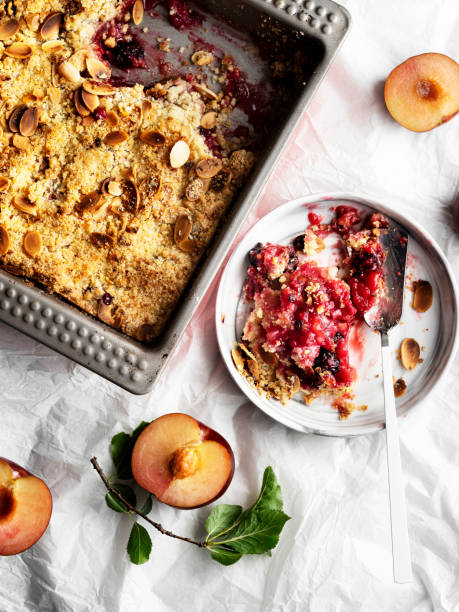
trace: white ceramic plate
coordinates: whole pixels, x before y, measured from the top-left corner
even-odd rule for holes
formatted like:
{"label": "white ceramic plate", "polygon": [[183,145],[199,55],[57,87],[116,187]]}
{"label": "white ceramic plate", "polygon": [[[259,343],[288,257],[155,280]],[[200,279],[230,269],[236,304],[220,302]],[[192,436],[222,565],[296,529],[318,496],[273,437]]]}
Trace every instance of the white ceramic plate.
{"label": "white ceramic plate", "polygon": [[[308,405],[304,404],[300,396],[283,406],[280,402],[260,395],[236,369],[231,358],[231,350],[240,338],[248,308],[240,296],[248,265],[247,252],[258,242],[287,244],[296,236],[302,233],[308,224],[307,214],[311,210],[320,214],[327,223],[334,214],[331,208],[341,204],[352,205],[365,212],[381,212],[405,229],[409,236],[404,308],[401,324],[391,331],[390,340],[393,357],[393,373],[396,378],[403,377],[407,384],[407,392],[396,400],[398,416],[402,415],[431,391],[451,361],[457,348],[458,330],[458,294],[449,264],[432,237],[412,220],[382,204],[349,194],[332,193],[308,196],[282,205],[261,219],[245,236],[234,251],[223,272],[218,291],[216,305],[216,327],[220,351],[231,375],[248,398],[266,413],[278,421],[296,430],[331,435],[354,435],[371,433],[384,427],[384,403],[380,361],[380,335],[363,325],[351,335],[351,364],[357,369],[358,379],[355,388],[355,404],[368,405],[367,411],[355,411],[346,419],[340,420],[337,411],[332,408],[330,400],[318,399]],[[412,292],[408,287],[417,279],[428,280],[433,288],[434,298],[432,307],[425,313],[419,314],[411,308]],[[405,337],[414,337],[422,348],[421,356],[424,361],[411,371],[404,370],[395,353]],[[321,265],[330,265],[333,260],[336,237],[332,235],[326,242],[327,248],[316,258]]]}

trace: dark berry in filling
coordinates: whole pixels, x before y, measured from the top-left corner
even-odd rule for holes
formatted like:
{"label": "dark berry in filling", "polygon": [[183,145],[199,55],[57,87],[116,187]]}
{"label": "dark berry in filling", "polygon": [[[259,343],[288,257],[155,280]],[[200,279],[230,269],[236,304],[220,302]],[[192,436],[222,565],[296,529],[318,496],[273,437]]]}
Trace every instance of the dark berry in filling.
{"label": "dark berry in filling", "polygon": [[304,243],[305,239],[304,234],[302,234],[298,236],[293,240],[293,245],[295,250],[297,251],[301,251],[302,252],[304,248]]}
{"label": "dark berry in filling", "polygon": [[111,63],[121,69],[138,68],[145,68],[146,66],[144,56],[144,50],[140,43],[134,39],[130,40],[118,40],[111,53]]}
{"label": "dark berry in filling", "polygon": [[334,374],[338,372],[340,368],[340,359],[331,351],[321,346],[318,357],[314,360],[314,367],[329,371]]}

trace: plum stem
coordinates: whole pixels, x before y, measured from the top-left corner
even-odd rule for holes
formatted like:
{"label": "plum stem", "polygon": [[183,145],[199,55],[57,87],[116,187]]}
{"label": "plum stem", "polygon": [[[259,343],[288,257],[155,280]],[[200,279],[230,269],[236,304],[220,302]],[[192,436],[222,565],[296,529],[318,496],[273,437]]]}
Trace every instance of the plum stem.
{"label": "plum stem", "polygon": [[116,489],[112,487],[110,483],[98,462],[97,458],[93,456],[90,461],[94,468],[98,473],[106,488],[110,493],[120,501],[131,511],[141,517],[161,533],[170,537],[184,541],[202,548],[206,548],[207,546],[206,542],[199,541],[189,538],[177,535],[170,531],[165,529],[161,524],[154,521],[131,505]]}

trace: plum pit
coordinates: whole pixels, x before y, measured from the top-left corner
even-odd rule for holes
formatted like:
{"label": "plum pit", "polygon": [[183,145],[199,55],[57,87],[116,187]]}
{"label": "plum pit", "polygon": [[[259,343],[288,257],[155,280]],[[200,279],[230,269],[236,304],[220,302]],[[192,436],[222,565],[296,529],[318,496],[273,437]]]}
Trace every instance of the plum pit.
{"label": "plum pit", "polygon": [[432,81],[428,79],[422,79],[417,82],[417,93],[422,99],[430,101],[437,100],[440,96],[441,91],[437,84]]}
{"label": "plum pit", "polygon": [[7,487],[2,486],[0,489],[0,521],[4,519],[10,515],[13,510],[15,502],[14,501],[14,497],[11,489]]}
{"label": "plum pit", "polygon": [[172,456],[169,465],[170,470],[173,478],[180,479],[186,478],[194,474],[198,468],[198,456],[195,448],[184,447],[175,451]]}

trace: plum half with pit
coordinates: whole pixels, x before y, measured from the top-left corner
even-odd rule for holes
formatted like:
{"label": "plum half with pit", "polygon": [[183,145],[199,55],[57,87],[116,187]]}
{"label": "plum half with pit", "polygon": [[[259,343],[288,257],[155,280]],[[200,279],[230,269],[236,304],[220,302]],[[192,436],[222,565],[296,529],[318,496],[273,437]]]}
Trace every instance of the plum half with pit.
{"label": "plum half with pit", "polygon": [[39,478],[33,475],[12,461],[0,457],[0,556],[8,556],[20,553],[28,549],[39,540],[48,526],[52,511],[52,497],[47,485]]}
{"label": "plum half with pit", "polygon": [[150,423],[140,435],[135,444],[132,455],[132,470],[135,480],[140,486],[154,494],[158,500],[173,507],[190,509],[206,505],[221,496],[229,486],[234,473],[234,455],[228,442],[219,434],[190,416],[182,413],[172,413],[161,416]]}
{"label": "plum half with pit", "polygon": [[425,53],[408,59],[394,69],[387,78],[384,91],[386,105],[393,118],[404,127],[415,132],[424,132],[432,129],[439,125],[447,122],[459,112],[459,64],[448,56],[438,53]]}

